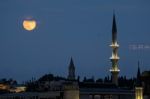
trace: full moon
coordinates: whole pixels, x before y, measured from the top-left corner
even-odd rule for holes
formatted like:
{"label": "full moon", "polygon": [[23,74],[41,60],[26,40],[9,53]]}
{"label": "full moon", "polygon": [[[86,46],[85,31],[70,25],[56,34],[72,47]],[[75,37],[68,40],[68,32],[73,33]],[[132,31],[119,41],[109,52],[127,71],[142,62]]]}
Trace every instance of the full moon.
{"label": "full moon", "polygon": [[36,27],[36,21],[34,20],[24,20],[23,22],[23,26],[25,30],[31,31],[35,29]]}

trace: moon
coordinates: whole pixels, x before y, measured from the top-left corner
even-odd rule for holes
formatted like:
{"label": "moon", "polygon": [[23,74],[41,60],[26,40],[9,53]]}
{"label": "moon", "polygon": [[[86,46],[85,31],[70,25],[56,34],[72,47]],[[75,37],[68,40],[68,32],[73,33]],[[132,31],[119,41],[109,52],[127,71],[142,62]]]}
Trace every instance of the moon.
{"label": "moon", "polygon": [[37,24],[35,20],[24,20],[23,22],[23,26],[25,30],[30,31],[34,30],[35,29]]}

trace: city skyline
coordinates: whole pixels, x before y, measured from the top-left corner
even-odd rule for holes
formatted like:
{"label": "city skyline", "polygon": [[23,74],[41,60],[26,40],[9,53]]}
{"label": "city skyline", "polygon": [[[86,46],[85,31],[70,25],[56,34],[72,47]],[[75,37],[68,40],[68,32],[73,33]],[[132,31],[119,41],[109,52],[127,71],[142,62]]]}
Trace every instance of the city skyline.
{"label": "city skyline", "polygon": [[[98,78],[102,78],[108,75],[111,75],[109,71],[111,64],[109,58],[111,55],[111,49],[109,46],[111,43],[111,33],[112,25],[113,13],[115,10],[117,28],[118,32],[118,42],[120,46],[119,51],[120,61],[119,59],[120,76],[135,77],[137,72],[138,65],[138,61],[140,61],[140,66],[141,70],[150,70],[149,65],[150,64],[149,59],[150,43],[149,36],[150,28],[149,30],[150,22],[149,18],[150,16],[149,5],[149,1],[134,0],[120,1],[119,0],[107,2],[107,1],[90,0],[82,1],[75,0],[55,1],[50,1],[46,0],[42,2],[39,0],[31,0],[30,3],[24,0],[5,1],[1,0],[0,3],[0,12],[2,13],[0,17],[1,24],[0,25],[0,46],[1,44],[0,53],[0,78],[12,78],[17,80],[22,81],[28,80],[34,77],[38,78],[44,74],[48,73],[52,73],[56,75],[67,77],[69,63],[72,56],[73,58],[76,69],[76,76],[80,75],[82,79],[85,76]],[[29,18],[35,19],[37,23],[37,27],[32,31],[28,31],[24,29],[22,25],[22,21]]]}

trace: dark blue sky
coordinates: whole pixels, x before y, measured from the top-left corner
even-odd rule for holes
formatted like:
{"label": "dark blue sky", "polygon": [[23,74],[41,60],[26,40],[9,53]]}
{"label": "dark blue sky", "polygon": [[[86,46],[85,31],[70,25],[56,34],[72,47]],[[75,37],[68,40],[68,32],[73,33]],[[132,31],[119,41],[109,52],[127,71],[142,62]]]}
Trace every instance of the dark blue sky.
{"label": "dark blue sky", "polygon": [[[126,75],[129,77],[135,76],[137,69],[137,61],[140,60],[142,70],[149,70],[150,68],[150,24],[150,0],[0,0],[0,57],[0,78],[13,78],[22,81],[31,79],[33,77],[38,77],[46,73],[52,73],[56,75],[67,76],[68,65],[70,60],[71,55],[73,57],[76,68],[76,74],[78,75],[91,77],[93,76],[98,77],[102,77],[110,75],[109,70],[111,66],[111,63],[109,59],[111,55],[111,49],[109,46],[111,43],[111,33],[113,10],[115,10],[118,32],[118,41],[120,45],[119,52],[120,59],[119,63],[119,67],[121,70],[120,75]],[[36,20],[38,27],[33,31],[27,31],[23,29],[22,25],[22,21],[27,18],[32,18]]]}

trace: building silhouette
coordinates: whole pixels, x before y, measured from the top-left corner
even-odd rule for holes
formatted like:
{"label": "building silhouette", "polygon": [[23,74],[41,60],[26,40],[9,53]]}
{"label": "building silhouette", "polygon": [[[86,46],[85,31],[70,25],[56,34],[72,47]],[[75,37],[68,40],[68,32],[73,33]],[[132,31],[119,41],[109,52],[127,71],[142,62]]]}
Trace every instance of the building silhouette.
{"label": "building silhouette", "polygon": [[40,78],[40,79],[26,83],[27,89],[25,92],[19,93],[8,93],[0,94],[0,99],[150,99],[148,92],[144,91],[146,92],[146,94],[142,94],[145,89],[143,89],[143,83],[145,87],[150,85],[148,81],[146,81],[147,77],[150,77],[150,76],[147,76],[147,73],[141,75],[139,66],[139,62],[138,61],[138,66],[137,79],[133,80],[127,80],[126,77],[120,77],[118,76],[120,71],[118,65],[119,56],[118,55],[118,51],[119,45],[117,41],[117,28],[115,14],[113,15],[112,34],[112,42],[110,46],[111,46],[112,50],[112,55],[110,58],[112,65],[110,70],[111,74],[111,80],[108,76],[103,80],[104,79],[99,79],[96,81],[92,80],[94,79],[89,79],[85,78],[84,81],[77,80],[75,74],[75,66],[72,58],[71,58],[68,69],[68,74],[67,78],[60,77],[56,77],[51,74],[47,74]]}

